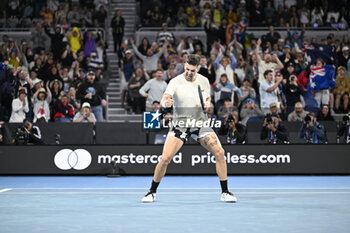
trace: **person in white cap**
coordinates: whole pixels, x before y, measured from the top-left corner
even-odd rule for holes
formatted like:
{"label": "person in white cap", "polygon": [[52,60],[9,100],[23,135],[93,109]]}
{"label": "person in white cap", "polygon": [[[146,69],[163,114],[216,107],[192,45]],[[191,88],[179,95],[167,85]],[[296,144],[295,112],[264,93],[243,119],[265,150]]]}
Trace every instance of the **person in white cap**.
{"label": "person in white cap", "polygon": [[33,106],[34,119],[33,121],[34,123],[38,121],[44,122],[48,122],[50,118],[50,108],[49,106],[51,102],[52,98],[51,92],[49,86],[49,82],[47,82],[46,85],[46,91],[45,88],[41,88],[37,89],[33,96],[33,100],[34,108]]}
{"label": "person in white cap", "polygon": [[81,112],[77,112],[74,117],[73,120],[74,123],[84,122],[87,123],[89,122],[95,124],[96,122],[96,118],[93,112],[92,111],[90,104],[88,102],[84,102],[80,111]]}
{"label": "person in white cap", "polygon": [[348,46],[344,46],[342,49],[342,51],[338,53],[338,66],[347,67],[348,62],[350,59],[349,52],[349,48]]}

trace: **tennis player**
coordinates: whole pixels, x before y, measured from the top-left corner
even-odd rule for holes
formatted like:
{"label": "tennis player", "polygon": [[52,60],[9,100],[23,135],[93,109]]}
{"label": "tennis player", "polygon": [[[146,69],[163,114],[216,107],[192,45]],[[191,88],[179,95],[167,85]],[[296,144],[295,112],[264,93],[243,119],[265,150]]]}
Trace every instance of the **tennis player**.
{"label": "tennis player", "polygon": [[[181,126],[175,125],[170,128],[163,148],[162,157],[160,161],[155,168],[154,175],[151,187],[148,193],[142,198],[142,202],[154,202],[156,198],[156,193],[158,185],[165,174],[168,165],[174,156],[191,135],[197,137],[202,146],[215,155],[216,161],[216,171],[219,177],[222,191],[220,200],[224,202],[237,202],[236,197],[228,190],[227,177],[227,166],[224,154],[225,154],[220,142],[215,133],[210,127],[183,127],[183,123]],[[207,78],[197,73],[199,70],[200,57],[198,55],[190,54],[184,67],[185,71],[181,74],[171,80],[161,100],[162,107],[167,108],[173,106],[173,122],[182,122],[186,123],[187,119],[201,121],[205,120],[205,114],[202,109],[199,95],[198,84],[201,89],[205,108],[210,107],[210,85]]]}

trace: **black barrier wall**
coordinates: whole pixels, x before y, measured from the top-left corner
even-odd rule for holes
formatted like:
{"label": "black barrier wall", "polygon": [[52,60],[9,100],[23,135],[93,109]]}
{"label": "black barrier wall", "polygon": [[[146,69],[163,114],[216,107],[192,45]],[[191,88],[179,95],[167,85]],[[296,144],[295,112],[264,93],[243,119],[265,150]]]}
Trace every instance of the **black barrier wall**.
{"label": "black barrier wall", "polygon": [[[128,175],[152,175],[157,162],[159,161],[162,149],[162,145],[137,146],[133,145],[117,146],[103,146],[96,145],[92,146],[0,146],[0,175],[106,175],[112,172],[111,162],[114,160],[121,174]],[[250,175],[267,174],[350,174],[350,146],[345,145],[248,145],[224,146],[228,168],[228,174],[232,175],[245,174]],[[186,145],[177,153],[168,168],[167,174],[180,175],[215,175],[215,157],[198,145]]]}
{"label": "black barrier wall", "polygon": [[[42,138],[46,144],[56,144],[56,136],[59,135],[59,144],[93,144],[94,142],[93,134],[94,130],[94,125],[90,123],[37,123],[33,124],[39,127],[41,132]],[[4,123],[4,144],[12,144],[13,132],[23,124],[17,123]]]}
{"label": "black barrier wall", "polygon": [[[162,144],[162,140],[168,132],[168,129],[156,130],[144,130],[142,127],[142,123],[97,123],[95,125],[88,123],[47,123],[35,124],[40,127],[44,139],[47,144],[55,144],[55,138],[56,134],[59,134],[61,139],[60,144],[90,144],[113,145],[120,145],[131,144],[135,145],[158,144]],[[260,131],[262,127],[262,122],[249,122],[247,128],[247,144],[265,144],[267,140],[260,140]],[[298,138],[298,133],[302,123],[300,122],[283,122],[289,132],[290,142],[292,144],[296,144],[305,143],[305,140]],[[321,122],[325,127],[327,131],[328,141],[329,144],[336,143],[336,137],[337,131],[336,122]],[[22,124],[10,123],[4,123],[4,138],[5,144],[11,144],[12,136],[13,131]],[[226,136],[218,136],[222,144],[227,144]],[[196,144],[198,143],[191,139],[186,144]]]}

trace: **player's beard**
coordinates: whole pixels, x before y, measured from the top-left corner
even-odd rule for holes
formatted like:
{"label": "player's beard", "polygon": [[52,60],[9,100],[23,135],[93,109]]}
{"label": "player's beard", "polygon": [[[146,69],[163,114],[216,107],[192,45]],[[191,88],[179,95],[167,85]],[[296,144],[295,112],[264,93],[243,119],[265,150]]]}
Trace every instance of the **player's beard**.
{"label": "player's beard", "polygon": [[185,73],[185,79],[188,81],[192,81],[195,75],[195,74],[190,73],[186,72]]}

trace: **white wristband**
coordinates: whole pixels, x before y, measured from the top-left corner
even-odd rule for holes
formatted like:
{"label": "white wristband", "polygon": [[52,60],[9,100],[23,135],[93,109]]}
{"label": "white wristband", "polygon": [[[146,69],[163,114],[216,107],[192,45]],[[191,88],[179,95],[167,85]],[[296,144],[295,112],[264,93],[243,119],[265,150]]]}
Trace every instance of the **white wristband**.
{"label": "white wristband", "polygon": [[166,108],[167,108],[166,104],[164,103],[167,101],[163,101],[161,104],[161,107]]}

